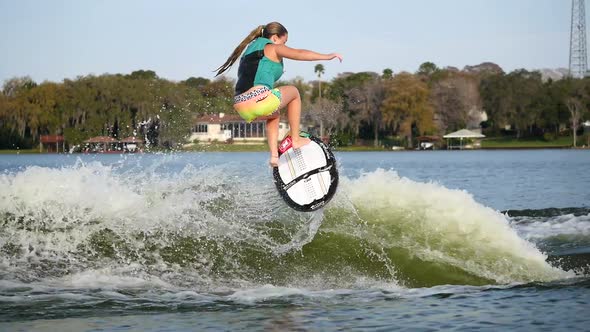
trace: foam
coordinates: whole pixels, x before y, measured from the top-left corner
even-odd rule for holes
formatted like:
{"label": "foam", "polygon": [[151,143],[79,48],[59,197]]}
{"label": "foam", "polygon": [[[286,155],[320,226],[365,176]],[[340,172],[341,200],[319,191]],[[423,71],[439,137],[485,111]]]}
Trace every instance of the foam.
{"label": "foam", "polygon": [[578,216],[570,214],[547,218],[518,218],[519,222],[515,226],[521,235],[527,239],[536,240],[559,236],[590,237],[590,214],[586,215]]}
{"label": "foam", "polygon": [[343,181],[343,188],[349,199],[358,210],[362,219],[371,225],[371,231],[366,236],[386,248],[403,248],[423,260],[448,264],[482,277],[494,280],[500,283],[523,282],[537,280],[550,280],[567,277],[573,275],[553,267],[546,262],[547,257],[536,248],[532,243],[522,239],[510,225],[508,219],[501,213],[477,203],[469,193],[459,190],[452,190],[435,183],[421,183],[399,177],[395,172],[379,169],[374,172],[362,174],[358,179]]}
{"label": "foam", "polygon": [[[329,289],[337,285],[364,288],[382,287],[396,289],[401,285],[390,249],[401,248],[424,261],[456,267],[468,273],[500,283],[552,280],[572,276],[545,263],[546,257],[533,244],[518,236],[505,216],[476,202],[468,192],[448,189],[435,183],[421,183],[402,178],[392,171],[379,170],[363,174],[357,179],[343,178],[337,195],[325,209],[312,214],[298,213],[283,204],[267,174],[250,177],[237,176],[226,166],[196,168],[186,164],[177,172],[168,171],[166,163],[178,163],[177,159],[164,157],[142,167],[106,166],[98,162],[82,163],[62,168],[32,167],[0,175],[0,214],[6,226],[0,229],[0,248],[19,248],[15,253],[0,252],[4,278],[69,288],[154,288],[170,289],[183,288],[192,284],[197,292],[258,288],[272,271],[261,271],[259,280],[251,271],[257,269],[260,262],[252,262],[246,256],[252,252],[268,259],[270,268],[285,265],[290,276],[269,276],[279,278],[297,289]],[[313,271],[314,263],[292,257],[315,241],[326,241],[327,246],[352,246],[361,257],[374,265],[384,265],[388,273],[387,278],[364,275],[362,271]],[[168,254],[173,259],[184,254],[191,259],[191,264],[164,259],[164,250],[189,250],[202,249],[178,245],[183,241],[209,247],[202,251]],[[262,289],[260,297],[291,293],[288,289]],[[350,242],[335,242],[328,234],[345,236]],[[224,276],[220,276],[215,264],[223,266]],[[314,253],[329,262],[331,258],[321,253]],[[341,261],[343,267],[355,261]]]}

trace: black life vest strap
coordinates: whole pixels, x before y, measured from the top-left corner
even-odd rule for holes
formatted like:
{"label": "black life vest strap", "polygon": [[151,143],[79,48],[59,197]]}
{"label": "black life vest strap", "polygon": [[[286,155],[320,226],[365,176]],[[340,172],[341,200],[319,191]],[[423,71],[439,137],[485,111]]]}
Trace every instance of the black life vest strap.
{"label": "black life vest strap", "polygon": [[235,96],[245,92],[253,86],[254,81],[260,60],[264,57],[264,50],[262,49],[257,51],[252,52],[246,55],[241,59],[240,64],[238,70],[238,79],[235,90]]}
{"label": "black life vest strap", "polygon": [[255,51],[244,56],[244,60],[252,61],[251,60],[251,59],[255,59],[258,60],[262,59],[263,56],[264,58],[264,51],[262,48],[261,50]]}

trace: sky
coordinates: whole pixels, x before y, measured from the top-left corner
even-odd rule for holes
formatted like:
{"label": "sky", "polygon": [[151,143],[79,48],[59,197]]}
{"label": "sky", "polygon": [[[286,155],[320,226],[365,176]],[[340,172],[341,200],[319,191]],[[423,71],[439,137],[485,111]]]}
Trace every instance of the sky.
{"label": "sky", "polygon": [[[494,62],[508,72],[517,69],[564,68],[568,67],[571,0],[365,0],[300,0],[296,1],[214,0],[0,0],[0,84],[9,78],[29,76],[37,82],[48,81],[59,82],[85,75],[126,74],[136,70],[154,70],[159,77],[174,81],[195,77],[214,78],[214,72],[249,32],[258,25],[274,21],[281,22],[289,31],[288,46],[312,50],[322,53],[341,52],[345,61],[304,62],[285,60],[284,80],[300,77],[307,81],[317,79],[313,69],[318,62],[326,68],[322,79],[329,80],[343,72],[382,71],[388,67],[396,73],[402,71],[415,72],[422,62],[430,61],[441,67],[453,66],[459,68],[484,62]],[[236,78],[237,64],[226,75],[231,78]]]}

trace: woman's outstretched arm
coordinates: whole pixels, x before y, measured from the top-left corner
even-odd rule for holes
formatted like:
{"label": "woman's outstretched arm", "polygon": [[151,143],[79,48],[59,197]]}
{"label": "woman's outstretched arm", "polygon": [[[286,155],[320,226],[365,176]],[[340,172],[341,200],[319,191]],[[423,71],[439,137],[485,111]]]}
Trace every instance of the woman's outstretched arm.
{"label": "woman's outstretched arm", "polygon": [[284,58],[295,60],[304,61],[330,60],[338,58],[341,63],[342,57],[340,54],[336,53],[323,54],[308,50],[302,49],[297,49],[291,48],[285,45],[273,45],[273,48],[276,54],[279,59]]}

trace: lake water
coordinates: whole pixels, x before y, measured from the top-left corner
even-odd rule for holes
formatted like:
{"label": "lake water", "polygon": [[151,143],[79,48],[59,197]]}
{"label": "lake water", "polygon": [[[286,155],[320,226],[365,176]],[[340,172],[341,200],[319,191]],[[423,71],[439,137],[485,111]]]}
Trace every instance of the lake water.
{"label": "lake water", "polygon": [[341,179],[336,197],[322,210],[311,213],[297,213],[283,203],[273,185],[266,153],[198,153],[121,155],[0,155],[0,331],[173,331],[216,330],[326,331],[339,330],[539,330],[588,330],[590,319],[590,150],[516,150],[504,151],[336,152]]}

